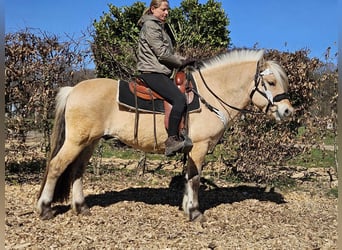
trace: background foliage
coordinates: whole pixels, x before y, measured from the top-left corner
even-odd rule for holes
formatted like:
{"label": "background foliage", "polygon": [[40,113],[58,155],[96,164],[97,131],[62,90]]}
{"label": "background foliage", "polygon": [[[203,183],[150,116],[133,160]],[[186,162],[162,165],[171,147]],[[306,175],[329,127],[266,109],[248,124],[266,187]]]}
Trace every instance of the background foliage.
{"label": "background foliage", "polygon": [[[120,79],[129,79],[132,75],[136,74],[136,51],[139,33],[138,21],[146,7],[145,3],[137,2],[130,6],[120,8],[109,3],[109,12],[104,14],[99,20],[94,22],[94,26],[92,50],[95,58],[96,69],[98,77],[106,77]],[[168,22],[176,34],[176,49],[181,55],[198,59],[205,58],[226,50],[230,43],[229,32],[226,27],[229,25],[229,20],[222,8],[220,3],[213,0],[209,0],[206,4],[199,4],[197,0],[186,0],[181,2],[180,6],[170,10]]]}
{"label": "background foliage", "polygon": [[48,151],[50,138],[51,122],[53,118],[54,102],[54,98],[59,87],[68,85],[72,85],[90,74],[81,70],[83,64],[87,57],[87,54],[79,48],[79,43],[74,40],[64,42],[60,41],[58,37],[41,31],[35,32],[27,29],[13,33],[6,34],[5,39],[5,113],[6,117],[5,121],[10,147],[14,147],[14,151],[8,151],[8,158],[13,152],[13,157],[20,155],[25,155],[27,151],[26,139],[29,131],[37,130],[43,133],[44,139],[39,148],[43,151]]}
{"label": "background foliage", "polygon": [[[295,114],[289,121],[278,123],[261,116],[246,114],[243,119],[239,120],[227,131],[226,135],[228,139],[225,143],[225,148],[229,149],[233,152],[229,154],[237,157],[226,162],[232,172],[238,174],[241,178],[256,181],[265,182],[279,175],[279,169],[295,157],[304,154],[310,155],[312,148],[319,148],[325,152],[324,137],[336,137],[337,113],[336,99],[337,91],[337,72],[333,70],[327,69],[327,66],[316,58],[308,58],[308,51],[303,50],[292,53],[281,52],[274,50],[268,50],[266,56],[267,59],[278,61],[288,74],[290,88],[289,91],[290,99],[295,109]],[[335,167],[333,165],[324,167]]]}
{"label": "background foliage", "polygon": [[[92,55],[86,50],[81,49],[79,41],[72,39],[63,43],[57,36],[38,31],[25,30],[7,34],[5,38],[6,74],[5,90],[6,106],[6,171],[11,168],[20,171],[31,168],[37,168],[39,158],[43,159],[41,164],[43,168],[45,156],[49,149],[50,133],[53,117],[55,95],[58,88],[67,85],[73,85],[83,79],[96,77],[94,71],[84,69],[84,63],[91,55],[94,59],[97,77],[105,77],[127,79],[136,73],[136,46],[139,29],[136,24],[146,6],[139,1],[130,6],[119,8],[109,3],[109,13],[104,13],[100,20],[94,22],[94,29],[91,34],[93,41],[91,45]],[[323,159],[326,155],[325,144],[335,145],[337,118],[337,70],[334,61],[336,57],[327,56],[323,62],[316,58],[310,58],[307,50],[292,52],[282,52],[275,50],[267,50],[266,59],[279,61],[288,74],[290,87],[289,92],[291,101],[296,110],[295,114],[289,121],[278,124],[262,115],[243,114],[237,118],[233,126],[227,130],[224,137],[213,153],[207,157],[207,161],[221,161],[226,166],[225,173],[233,175],[240,179],[258,182],[269,182],[278,178],[281,169],[299,156],[305,160],[316,149],[321,150]],[[177,35],[177,53],[200,60],[226,51],[231,47],[228,28],[229,20],[218,2],[210,0],[205,4],[199,4],[197,0],[183,0],[180,6],[170,10],[170,22]],[[44,134],[40,147],[32,148],[28,139],[34,131]],[[114,150],[122,148],[122,144],[115,142]],[[334,163],[328,163],[326,167],[334,167]]]}

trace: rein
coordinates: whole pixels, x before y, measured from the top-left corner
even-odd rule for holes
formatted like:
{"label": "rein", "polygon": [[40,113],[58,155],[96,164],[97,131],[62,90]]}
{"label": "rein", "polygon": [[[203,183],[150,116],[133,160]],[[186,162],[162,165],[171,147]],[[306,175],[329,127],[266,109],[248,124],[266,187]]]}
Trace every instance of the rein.
{"label": "rein", "polygon": [[208,91],[217,99],[222,103],[227,106],[231,108],[240,112],[247,113],[251,113],[260,114],[263,112],[252,111],[254,110],[242,109],[238,108],[227,103],[221,98],[214,93],[207,84],[199,68],[198,71],[203,82]]}
{"label": "rein", "polygon": [[[243,113],[264,114],[262,113],[264,112],[260,112],[247,109],[241,109],[231,105],[227,103],[221,98],[214,93],[212,89],[210,89],[210,88],[206,82],[202,74],[202,73],[198,67],[198,71],[203,82],[208,91],[217,99],[222,103],[228,107]],[[257,88],[258,83],[256,81],[258,78],[258,72],[255,77],[255,86],[254,90],[258,89]],[[202,102],[203,97],[202,97],[197,93],[193,92],[200,97],[200,98]],[[260,92],[261,92],[259,89],[257,90]]]}

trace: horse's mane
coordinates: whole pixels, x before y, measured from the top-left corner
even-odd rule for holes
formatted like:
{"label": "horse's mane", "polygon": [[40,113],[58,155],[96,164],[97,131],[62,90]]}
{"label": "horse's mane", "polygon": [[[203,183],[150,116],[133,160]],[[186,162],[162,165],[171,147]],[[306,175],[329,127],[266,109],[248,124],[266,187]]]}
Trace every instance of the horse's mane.
{"label": "horse's mane", "polygon": [[206,69],[220,65],[226,64],[230,64],[249,61],[259,61],[262,57],[264,53],[264,50],[239,49],[237,49],[226,53],[218,55],[214,57],[207,60],[203,61],[203,68],[208,68]]}
{"label": "horse's mane", "polygon": [[[203,69],[207,69],[223,65],[235,64],[241,62],[255,61],[256,62],[262,59],[264,54],[264,50],[240,49],[236,49],[229,52],[221,54],[209,59],[203,61],[201,68]],[[275,61],[263,61],[264,64],[263,67],[266,68],[268,67],[273,73],[277,81],[278,82],[283,85],[284,90],[287,91],[288,87],[288,79],[286,73],[280,65]]]}

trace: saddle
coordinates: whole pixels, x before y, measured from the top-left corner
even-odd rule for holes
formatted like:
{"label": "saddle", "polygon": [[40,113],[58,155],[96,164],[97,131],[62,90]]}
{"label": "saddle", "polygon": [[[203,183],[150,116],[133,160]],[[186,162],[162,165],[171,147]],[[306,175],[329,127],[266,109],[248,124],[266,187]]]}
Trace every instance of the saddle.
{"label": "saddle", "polygon": [[[169,117],[172,107],[173,106],[157,93],[150,89],[143,79],[138,77],[132,81],[128,82],[129,89],[133,95],[144,100],[149,100],[153,102],[155,100],[162,100],[164,106],[165,116],[164,120],[165,128],[168,129]],[[188,77],[184,71],[178,71],[174,79],[174,82],[181,92],[181,93],[186,94],[188,104],[192,102],[194,98],[194,93],[192,92],[193,84],[189,76]],[[186,127],[184,116],[180,124],[180,130]]]}
{"label": "saddle", "polygon": [[[157,93],[150,89],[143,79],[142,79],[138,77],[136,79],[130,82],[129,83],[129,88],[133,95],[138,95],[136,96],[145,100],[150,100],[157,99],[164,100],[164,98],[162,97]],[[185,72],[181,71],[176,73],[176,75],[174,79],[174,83],[177,85],[181,92],[182,93],[187,93],[189,94],[188,98],[190,98],[187,103],[191,103],[193,99],[193,92],[191,92],[193,85],[191,80],[187,78]]]}

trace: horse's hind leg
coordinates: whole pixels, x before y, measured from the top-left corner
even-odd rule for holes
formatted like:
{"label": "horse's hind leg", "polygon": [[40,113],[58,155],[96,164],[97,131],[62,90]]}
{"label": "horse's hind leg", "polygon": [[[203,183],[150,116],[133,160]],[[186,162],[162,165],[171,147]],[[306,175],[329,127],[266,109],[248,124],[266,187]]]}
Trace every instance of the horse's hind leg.
{"label": "horse's hind leg", "polygon": [[85,202],[85,200],[83,190],[82,176],[93,153],[95,147],[98,141],[97,139],[97,141],[90,145],[85,148],[80,154],[75,163],[75,164],[79,165],[78,166],[74,168],[72,184],[72,208],[76,214],[89,215],[90,215],[90,211],[89,208]]}
{"label": "horse's hind leg", "polygon": [[[76,158],[82,150],[82,146],[72,144],[66,141],[59,151],[51,160],[48,164],[48,171],[45,178],[45,182],[39,197],[37,204],[37,209],[39,214],[42,219],[50,219],[55,215],[51,207],[52,202],[57,200],[62,201],[68,199],[69,191],[70,184],[68,178],[71,177],[62,175],[63,173],[68,167]],[[56,191],[56,185],[58,185],[58,191]],[[62,178],[59,180],[60,176]]]}

